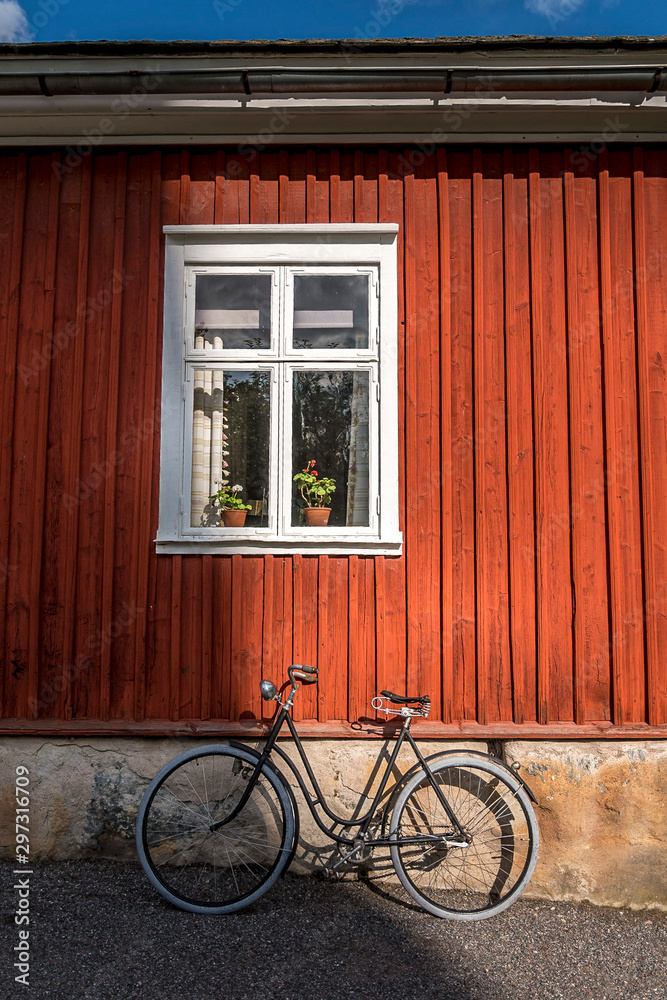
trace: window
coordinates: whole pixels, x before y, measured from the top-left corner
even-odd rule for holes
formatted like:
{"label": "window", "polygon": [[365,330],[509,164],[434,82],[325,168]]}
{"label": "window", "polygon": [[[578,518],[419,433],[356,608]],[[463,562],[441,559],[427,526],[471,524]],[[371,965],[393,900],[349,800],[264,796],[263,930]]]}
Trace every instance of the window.
{"label": "window", "polygon": [[[156,544],[159,552],[306,553],[400,554],[402,537],[398,531],[396,225],[328,225],[260,226],[165,226],[166,240],[160,501],[160,519]],[[304,503],[293,477],[313,461],[319,476],[336,480],[328,523],[320,527],[305,525]],[[243,526],[222,525],[219,507],[210,498],[221,487],[241,486],[239,497],[248,508]]]}

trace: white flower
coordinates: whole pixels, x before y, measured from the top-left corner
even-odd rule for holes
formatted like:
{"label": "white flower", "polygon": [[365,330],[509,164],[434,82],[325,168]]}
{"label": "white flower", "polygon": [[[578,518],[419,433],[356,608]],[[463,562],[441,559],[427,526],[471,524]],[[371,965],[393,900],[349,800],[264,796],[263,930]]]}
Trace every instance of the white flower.
{"label": "white flower", "polygon": [[242,492],[243,488],[241,485],[238,484],[231,487],[231,490],[237,492]]}

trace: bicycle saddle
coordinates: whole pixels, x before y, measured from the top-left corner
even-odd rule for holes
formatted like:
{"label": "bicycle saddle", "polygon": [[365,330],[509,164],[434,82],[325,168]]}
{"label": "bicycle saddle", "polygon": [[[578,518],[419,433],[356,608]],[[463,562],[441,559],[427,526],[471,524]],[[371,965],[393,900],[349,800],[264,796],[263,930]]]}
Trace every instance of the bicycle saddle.
{"label": "bicycle saddle", "polygon": [[429,696],[422,696],[406,697],[387,691],[380,691],[381,696],[385,697],[393,703],[402,704],[408,704],[412,702],[417,702],[424,703],[430,701]]}

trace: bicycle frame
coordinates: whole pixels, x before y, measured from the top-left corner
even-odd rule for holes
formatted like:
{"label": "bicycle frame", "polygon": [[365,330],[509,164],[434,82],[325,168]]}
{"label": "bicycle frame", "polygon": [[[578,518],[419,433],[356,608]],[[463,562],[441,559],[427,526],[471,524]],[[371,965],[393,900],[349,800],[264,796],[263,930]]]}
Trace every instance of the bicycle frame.
{"label": "bicycle frame", "polygon": [[[321,830],[331,839],[339,844],[359,849],[363,846],[389,846],[395,842],[388,837],[368,838],[368,830],[385,790],[392,771],[403,743],[407,739],[445,811],[460,836],[465,838],[466,834],[442,792],[432,773],[427,760],[420,752],[410,732],[411,716],[406,717],[370,807],[363,816],[345,820],[329,808],[315,776],[290,714],[296,689],[294,687],[290,696],[277,713],[265,746],[261,753],[235,741],[230,741],[230,745],[240,747],[257,755],[255,767],[244,792],[235,808],[229,815],[212,826],[210,830],[216,830],[233,820],[244,807],[265,763],[273,766],[270,756],[274,751],[287,765],[295,776],[314,819]],[[285,721],[296,746],[315,794],[313,799],[298,767],[276,743]],[[437,842],[442,839],[435,836],[422,835],[414,838],[403,838],[401,844],[422,843],[431,840]],[[344,836],[333,831],[336,826],[347,828],[358,827],[356,837]],[[318,805],[333,822],[331,827],[326,826],[316,811]]]}

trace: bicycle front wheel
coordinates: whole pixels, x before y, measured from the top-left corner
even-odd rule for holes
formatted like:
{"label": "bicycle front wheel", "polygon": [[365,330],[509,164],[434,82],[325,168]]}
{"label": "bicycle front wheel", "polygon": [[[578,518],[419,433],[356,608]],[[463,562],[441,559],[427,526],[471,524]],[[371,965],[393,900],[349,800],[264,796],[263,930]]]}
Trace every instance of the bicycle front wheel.
{"label": "bicycle front wheel", "polygon": [[408,784],[400,795],[392,814],[390,828],[392,860],[399,878],[408,893],[427,911],[439,917],[460,920],[478,920],[496,915],[513,903],[525,889],[535,868],[539,842],[538,827],[530,801],[522,785],[506,769],[490,760],[458,755],[431,765],[434,780],[466,834],[461,837],[425,772],[421,770]]}
{"label": "bicycle front wheel", "polygon": [[137,822],[137,848],[142,865],[151,883],[165,898],[182,909],[203,913],[230,913],[251,904],[272,886],[288,863],[294,835],[294,817],[289,796],[277,772],[265,765],[244,807],[234,819],[220,828],[212,830],[213,825],[230,814],[239,802],[255,769],[256,758],[249,752],[225,745],[212,745],[188,751],[165,766],[148,787],[139,810]]}

